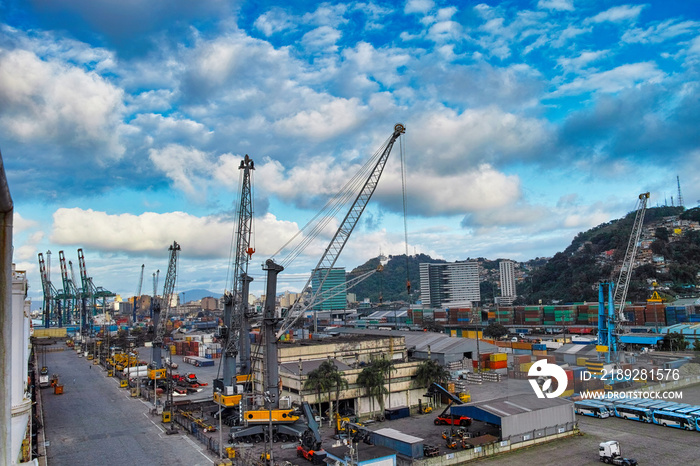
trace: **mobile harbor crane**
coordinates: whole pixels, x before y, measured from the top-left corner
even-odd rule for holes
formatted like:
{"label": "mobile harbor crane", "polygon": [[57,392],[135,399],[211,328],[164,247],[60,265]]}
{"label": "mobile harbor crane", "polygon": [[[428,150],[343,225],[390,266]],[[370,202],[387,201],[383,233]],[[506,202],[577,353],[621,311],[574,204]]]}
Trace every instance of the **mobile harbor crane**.
{"label": "mobile harbor crane", "polygon": [[169,248],[169,261],[162,297],[153,296],[153,328],[154,336],[152,345],[153,347],[151,367],[148,373],[148,378],[154,381],[158,379],[163,380],[166,378],[166,370],[163,366],[162,355],[162,349],[164,337],[166,329],[166,324],[171,306],[176,281],[177,271],[177,264],[178,254],[182,248],[175,240]]}
{"label": "mobile harbor crane", "polygon": [[609,347],[606,356],[606,362],[611,363],[611,353],[616,362],[619,362],[620,336],[623,332],[623,324],[626,320],[624,314],[625,303],[642,229],[645,214],[650,192],[639,194],[636,209],[636,213],[624,259],[621,265],[620,272],[616,283],[608,282],[600,282],[599,288],[598,344]]}
{"label": "mobile harbor crane", "polygon": [[[217,415],[230,417],[241,402],[242,396],[238,389],[239,383],[249,381],[251,372],[250,337],[249,339],[250,325],[249,320],[252,316],[248,307],[249,284],[253,279],[247,275],[249,259],[255,251],[251,243],[253,236],[253,216],[252,173],[254,169],[254,162],[247,154],[239,167],[242,172],[240,201],[237,207],[237,228],[235,232],[235,248],[232,252],[233,258],[231,289],[224,292],[224,307],[223,324],[218,330],[218,338],[224,342],[220,368],[224,368],[222,377],[215,379],[213,385],[213,399],[221,408]],[[236,357],[239,356],[242,375],[237,375]]]}
{"label": "mobile harbor crane", "polygon": [[[299,413],[292,410],[280,409],[280,387],[277,343],[281,336],[296,324],[306,309],[332,296],[335,291],[321,293],[323,286],[366,206],[374,192],[395,142],[405,131],[404,124],[395,124],[393,133],[371,161],[374,164],[367,169],[368,174],[346,215],[326,249],[303,289],[307,289],[313,279],[317,284],[316,291],[306,303],[296,302],[283,319],[277,316],[275,302],[277,287],[277,277],[285,267],[268,258],[262,269],[267,271],[266,292],[262,322],[263,343],[264,347],[263,389],[267,403],[266,409],[248,410],[243,415],[245,426],[232,427],[228,438],[232,441],[263,435],[269,439],[273,436],[282,436],[301,440],[314,437],[314,422],[310,407],[304,408],[305,422],[299,421]],[[317,450],[320,445],[320,437],[317,444],[309,441],[303,451]],[[298,250],[289,254],[292,258],[299,254]],[[363,180],[355,176],[354,182]],[[268,431],[273,421],[272,432]],[[349,190],[343,194],[348,196]]]}

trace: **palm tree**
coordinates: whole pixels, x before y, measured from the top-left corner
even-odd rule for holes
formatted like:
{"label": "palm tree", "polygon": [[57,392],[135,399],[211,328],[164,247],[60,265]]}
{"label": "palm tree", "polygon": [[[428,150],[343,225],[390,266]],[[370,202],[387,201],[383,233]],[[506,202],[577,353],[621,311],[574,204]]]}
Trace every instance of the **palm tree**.
{"label": "palm tree", "polygon": [[371,413],[374,414],[374,403],[375,399],[378,399],[377,394],[380,393],[383,388],[383,377],[373,365],[369,365],[363,369],[361,373],[358,375],[357,382],[361,387],[366,389],[368,397],[370,398],[371,406]]}
{"label": "palm tree", "polygon": [[318,412],[321,416],[321,392],[329,391],[329,380],[326,374],[325,369],[322,365],[308,373],[307,378],[303,385],[304,389],[315,390],[317,395],[318,407]]}
{"label": "palm tree", "polygon": [[[385,381],[388,377],[388,383],[389,387],[388,391],[386,391],[389,395],[389,402],[391,397],[391,372],[396,370],[396,368],[393,361],[383,358],[375,360],[370,363],[375,367],[382,377],[382,387]],[[384,412],[383,405],[383,395],[380,403],[382,407],[382,413]]]}
{"label": "palm tree", "polygon": [[420,364],[416,372],[416,376],[415,377],[418,387],[429,387],[431,383],[442,383],[449,379],[449,372],[444,367],[434,360],[426,360]]}

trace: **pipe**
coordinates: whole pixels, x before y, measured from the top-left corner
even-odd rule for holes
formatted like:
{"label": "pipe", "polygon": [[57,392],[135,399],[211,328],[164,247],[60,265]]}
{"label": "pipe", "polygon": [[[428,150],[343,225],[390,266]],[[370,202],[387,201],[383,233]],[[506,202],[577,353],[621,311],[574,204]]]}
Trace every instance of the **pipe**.
{"label": "pipe", "polygon": [[[0,341],[0,374],[11,374],[11,352],[12,300],[12,240],[13,218],[13,204],[5,174],[3,159],[0,152],[0,288]],[[11,451],[11,402],[11,385],[9,377],[2,376],[0,380],[0,396],[5,402],[0,404],[0,458],[0,464],[12,464]]]}

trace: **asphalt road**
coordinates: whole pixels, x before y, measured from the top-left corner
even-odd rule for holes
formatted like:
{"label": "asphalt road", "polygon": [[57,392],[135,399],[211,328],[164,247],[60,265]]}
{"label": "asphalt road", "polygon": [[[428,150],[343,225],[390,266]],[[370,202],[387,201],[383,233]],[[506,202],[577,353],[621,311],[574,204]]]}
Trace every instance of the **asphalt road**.
{"label": "asphalt road", "polygon": [[[119,388],[117,379],[108,377],[102,368],[83,358],[78,358],[77,352],[67,349],[63,351],[46,353],[46,363],[50,374],[58,374],[60,384],[64,385],[64,393],[56,396],[51,388],[42,389],[46,443],[48,465],[86,465],[123,466],[128,464],[151,465],[168,465],[179,464],[196,466],[209,466],[214,463],[201,449],[200,444],[183,434],[166,435],[158,417],[149,415],[149,406],[138,399],[131,398],[127,390]],[[66,345],[60,342],[57,347]]]}

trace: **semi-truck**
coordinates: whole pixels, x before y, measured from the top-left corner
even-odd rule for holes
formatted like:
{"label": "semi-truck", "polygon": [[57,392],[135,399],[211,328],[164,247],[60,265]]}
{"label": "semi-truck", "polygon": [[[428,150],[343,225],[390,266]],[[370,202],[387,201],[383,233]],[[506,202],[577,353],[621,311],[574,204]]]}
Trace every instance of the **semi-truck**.
{"label": "semi-truck", "polygon": [[620,446],[618,441],[607,441],[599,444],[599,460],[607,464],[627,466],[637,466],[637,460],[635,459],[622,457]]}

